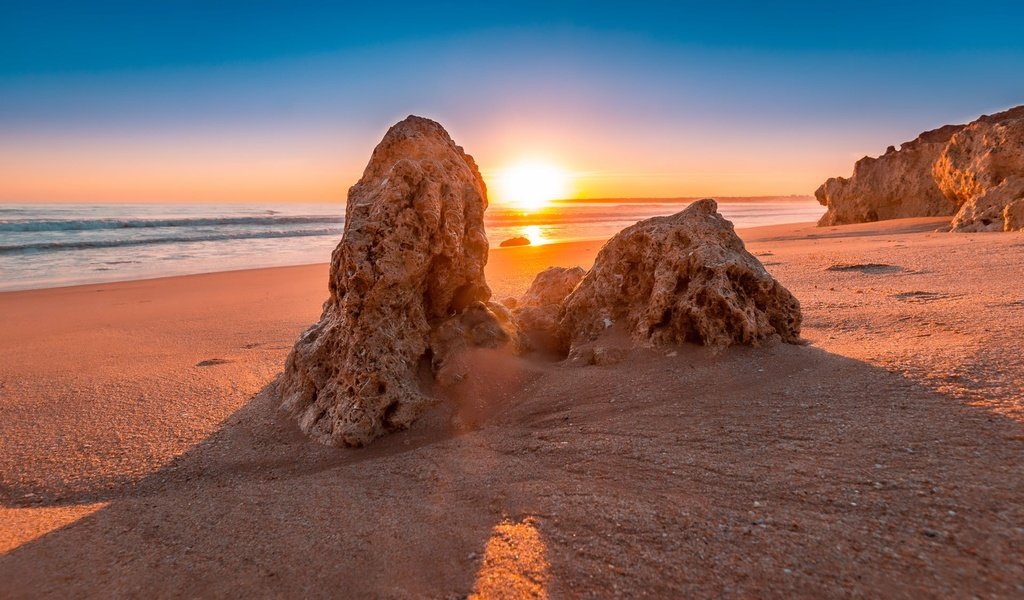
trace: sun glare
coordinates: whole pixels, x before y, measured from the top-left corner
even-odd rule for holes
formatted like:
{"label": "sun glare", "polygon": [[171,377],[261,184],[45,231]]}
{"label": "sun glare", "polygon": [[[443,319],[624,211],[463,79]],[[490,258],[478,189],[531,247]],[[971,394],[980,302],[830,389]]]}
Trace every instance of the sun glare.
{"label": "sun glare", "polygon": [[497,175],[495,183],[497,198],[500,202],[529,211],[541,210],[552,200],[567,198],[570,194],[570,176],[567,171],[556,165],[545,162],[524,162],[504,168]]}
{"label": "sun glare", "polygon": [[522,235],[530,240],[531,245],[541,245],[545,244],[549,241],[545,235],[541,227],[536,225],[530,225],[522,228]]}

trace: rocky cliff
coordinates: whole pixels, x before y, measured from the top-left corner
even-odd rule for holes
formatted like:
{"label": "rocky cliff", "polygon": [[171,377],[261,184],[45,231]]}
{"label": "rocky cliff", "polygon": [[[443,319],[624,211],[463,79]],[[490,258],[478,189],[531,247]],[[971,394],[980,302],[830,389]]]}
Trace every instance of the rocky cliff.
{"label": "rocky cliff", "polygon": [[1022,193],[1018,179],[1024,175],[1024,134],[1024,105],[1001,113],[983,116],[968,125],[949,125],[925,133],[897,149],[891,146],[884,155],[876,158],[866,157],[855,163],[853,176],[849,178],[838,177],[827,180],[815,193],[819,202],[828,208],[819,225],[836,225],[898,218],[955,215],[951,229],[959,231],[1001,230],[1019,229],[1021,225],[1016,215],[1024,210],[1019,203]]}
{"label": "rocky cliff", "polygon": [[933,167],[933,175],[939,189],[959,207],[952,222],[952,229],[959,231],[1008,231],[1024,229],[1024,121],[1024,107],[1005,113],[1006,118],[980,120],[970,124],[954,134]]}

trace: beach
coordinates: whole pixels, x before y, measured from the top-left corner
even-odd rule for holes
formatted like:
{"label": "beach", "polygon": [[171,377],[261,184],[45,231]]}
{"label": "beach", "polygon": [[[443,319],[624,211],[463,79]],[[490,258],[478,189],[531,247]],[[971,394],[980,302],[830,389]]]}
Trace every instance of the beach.
{"label": "beach", "polygon": [[[357,451],[316,446],[276,410],[269,390],[297,336],[318,317],[327,292],[327,264],[305,265],[0,293],[0,595],[6,598],[159,596],[460,597],[490,589],[547,591],[553,598],[622,595],[785,597],[1012,597],[1024,594],[1024,356],[1019,352],[1024,321],[1024,235],[936,233],[949,219],[923,218],[831,227],[806,223],[739,229],[748,249],[802,302],[805,344],[713,351],[695,346],[632,350],[621,364],[583,367],[538,360],[499,361],[479,389],[466,389],[457,431],[438,417]],[[602,242],[583,241],[491,250],[486,276],[496,300],[518,296],[546,266],[590,266]]]}

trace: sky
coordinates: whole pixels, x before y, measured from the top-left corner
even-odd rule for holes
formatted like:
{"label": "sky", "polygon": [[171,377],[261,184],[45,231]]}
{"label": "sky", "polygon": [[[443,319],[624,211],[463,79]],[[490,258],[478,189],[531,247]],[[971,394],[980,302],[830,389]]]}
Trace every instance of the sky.
{"label": "sky", "polygon": [[361,173],[373,147],[390,125],[412,113],[436,119],[476,158],[487,179],[522,161],[552,163],[572,172],[574,197],[669,197],[810,194],[826,177],[851,174],[854,160],[915,137],[921,131],[1024,103],[1024,3],[1014,2],[662,2],[373,3],[291,2],[62,2],[5,0],[0,10],[0,202],[341,202]]}

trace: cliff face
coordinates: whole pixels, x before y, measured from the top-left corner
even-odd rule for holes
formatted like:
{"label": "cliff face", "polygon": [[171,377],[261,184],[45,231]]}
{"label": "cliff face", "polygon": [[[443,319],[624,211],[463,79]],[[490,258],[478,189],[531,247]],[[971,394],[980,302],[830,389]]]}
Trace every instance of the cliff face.
{"label": "cliff face", "polygon": [[815,197],[829,209],[819,222],[820,225],[837,225],[918,216],[939,216],[953,214],[955,206],[939,189],[931,173],[932,167],[953,134],[959,130],[961,126],[947,126],[924,134],[914,140],[903,144],[899,150],[892,147],[883,155],[876,158],[864,157],[855,164],[853,176],[849,178],[838,177],[829,179],[816,190]]}
{"label": "cliff face", "polygon": [[1020,216],[1024,211],[1024,110],[1017,110],[1018,117],[975,122],[965,127],[954,135],[934,165],[933,175],[942,192],[959,206],[951,227],[959,231],[1010,231],[1024,228]]}
{"label": "cliff face", "polygon": [[1021,228],[1013,218],[1019,208],[1014,203],[1021,197],[1014,177],[1024,176],[1024,151],[1021,147],[1024,110],[1023,106],[993,115],[986,115],[967,125],[949,125],[925,133],[896,149],[891,146],[885,154],[877,158],[865,157],[856,163],[852,178],[829,178],[815,193],[817,200],[828,209],[818,225],[836,225],[898,218],[955,215],[952,228],[958,231],[997,230]]}

